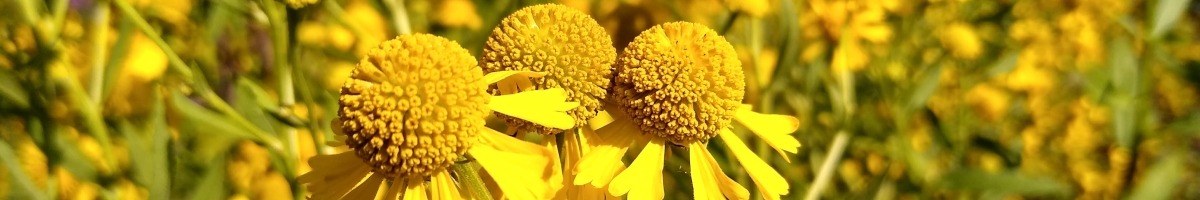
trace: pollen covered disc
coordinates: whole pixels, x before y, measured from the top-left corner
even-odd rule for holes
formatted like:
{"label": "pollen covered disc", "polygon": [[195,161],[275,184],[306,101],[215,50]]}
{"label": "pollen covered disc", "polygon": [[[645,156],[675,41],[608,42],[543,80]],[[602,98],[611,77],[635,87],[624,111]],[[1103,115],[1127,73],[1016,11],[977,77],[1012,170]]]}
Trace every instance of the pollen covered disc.
{"label": "pollen covered disc", "polygon": [[486,104],[490,95],[486,94],[484,83],[478,81],[482,76],[482,72],[468,52],[456,43],[441,37],[427,34],[401,35],[383,43],[369,52],[354,69],[340,91],[338,115],[340,119],[341,132],[347,136],[345,142],[360,158],[373,167],[373,171],[391,177],[428,176],[446,168],[463,155],[475,139],[476,135],[484,126],[484,119],[488,113]]}
{"label": "pollen covered disc", "polygon": [[694,142],[706,141],[718,134],[720,129],[728,127],[735,111],[742,101],[745,86],[743,72],[736,53],[727,41],[710,28],[690,22],[673,22],[659,25],[643,32],[626,47],[616,63],[616,73],[611,97],[635,122],[643,132],[664,138],[674,143],[684,145]]}
{"label": "pollen covered disc", "polygon": [[[602,99],[606,97],[612,75],[612,65],[615,61],[616,55],[611,39],[600,25],[585,13],[566,6],[554,4],[546,4],[527,7],[517,11],[503,19],[493,31],[483,50],[482,63],[483,69],[487,72],[522,70],[548,73],[541,78],[530,78],[535,88],[519,88],[523,90],[544,89],[561,87],[567,91],[568,101],[579,102],[581,106],[568,112],[575,120],[577,126],[582,125],[597,114]],[[563,131],[542,126],[509,116],[499,115],[511,126],[515,126],[520,130],[551,134]],[[502,94],[493,86],[489,91],[494,94]]]}

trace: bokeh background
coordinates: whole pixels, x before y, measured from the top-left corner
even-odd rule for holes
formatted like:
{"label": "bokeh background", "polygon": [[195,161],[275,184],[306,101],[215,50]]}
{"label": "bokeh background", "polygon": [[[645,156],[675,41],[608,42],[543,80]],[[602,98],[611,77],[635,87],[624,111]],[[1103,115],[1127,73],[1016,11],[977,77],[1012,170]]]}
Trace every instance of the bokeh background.
{"label": "bokeh background", "polygon": [[[761,112],[792,115],[801,120],[801,128],[793,135],[805,145],[785,161],[759,140],[750,144],[791,182],[790,199],[1200,199],[1200,39],[1200,2],[1185,0],[566,0],[557,1],[497,0],[169,0],[4,0],[0,4],[0,146],[0,199],[301,199],[306,195],[294,177],[310,170],[306,159],[334,151],[322,145],[332,136],[328,123],[336,114],[338,88],[365,51],[400,33],[431,33],[453,39],[478,56],[490,31],[505,15],[530,4],[561,3],[588,13],[610,33],[618,51],[642,30],[663,22],[688,21],[704,24],[725,35],[739,53],[748,82],[745,101]],[[664,170],[669,198],[687,198],[691,195],[685,159],[669,159]],[[740,183],[752,183],[738,165],[720,165]],[[717,161],[728,162],[726,155],[717,150]]]}

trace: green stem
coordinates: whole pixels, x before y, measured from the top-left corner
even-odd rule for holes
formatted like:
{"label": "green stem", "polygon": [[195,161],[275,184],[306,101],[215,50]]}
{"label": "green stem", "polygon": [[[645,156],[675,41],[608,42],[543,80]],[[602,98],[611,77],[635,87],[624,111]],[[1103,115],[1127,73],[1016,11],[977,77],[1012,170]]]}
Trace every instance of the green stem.
{"label": "green stem", "polygon": [[487,189],[487,186],[483,183],[478,171],[481,166],[475,161],[465,163],[452,165],[453,172],[458,176],[458,181],[464,185],[468,191],[470,195],[476,199],[493,199]]}
{"label": "green stem", "polygon": [[91,31],[93,35],[91,48],[92,68],[89,80],[88,90],[88,94],[94,104],[101,102],[102,90],[104,84],[103,79],[106,65],[107,45],[109,28],[108,24],[110,16],[109,5],[107,1],[96,1],[95,14],[90,22],[92,27]]}
{"label": "green stem", "polygon": [[171,70],[179,74],[179,77],[182,78],[185,83],[191,84],[193,81],[193,77],[190,69],[183,61],[171,48],[145,19],[125,0],[114,0],[113,2],[121,12],[122,15],[128,17],[138,28],[142,30],[144,34],[156,44],[168,57]]}
{"label": "green stem", "polygon": [[401,35],[408,34],[412,33],[411,26],[408,17],[407,10],[404,3],[400,0],[383,0],[383,2],[388,9],[392,11],[392,16],[394,25],[397,31]]}
{"label": "green stem", "polygon": [[819,198],[821,193],[829,184],[834,174],[835,169],[840,161],[842,155],[848,145],[851,136],[844,131],[839,131],[835,137],[829,152],[826,156],[818,173],[811,186],[805,196],[804,200],[814,200]]}
{"label": "green stem", "polygon": [[[286,8],[273,0],[264,0],[260,1],[267,16],[271,30],[274,60],[280,95],[280,112],[286,116],[293,115],[291,107],[295,104],[295,92],[293,83],[292,68],[289,62],[288,27],[286,16]],[[287,148],[290,156],[298,158],[299,154],[295,127],[289,126],[284,126],[283,131],[287,144]],[[289,159],[288,164],[295,164],[296,159]]]}
{"label": "green stem", "polygon": [[100,108],[93,102],[89,101],[87,95],[82,88],[71,71],[63,69],[67,74],[63,76],[55,76],[53,82],[58,86],[62,87],[66,92],[66,98],[72,107],[78,109],[79,114],[83,119],[83,124],[88,133],[93,136],[100,145],[105,165],[113,167],[116,163],[111,146],[111,142],[106,126],[100,113]]}

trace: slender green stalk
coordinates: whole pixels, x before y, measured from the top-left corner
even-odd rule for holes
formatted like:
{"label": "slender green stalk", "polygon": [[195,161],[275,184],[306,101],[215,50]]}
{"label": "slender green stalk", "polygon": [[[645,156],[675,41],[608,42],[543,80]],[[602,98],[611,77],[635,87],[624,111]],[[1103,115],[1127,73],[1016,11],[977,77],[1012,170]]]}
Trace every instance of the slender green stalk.
{"label": "slender green stalk", "polygon": [[405,6],[405,2],[401,0],[383,0],[383,2],[388,9],[392,11],[392,17],[395,28],[400,35],[412,33],[411,26],[408,17],[407,10]]}
{"label": "slender green stalk", "polygon": [[60,70],[67,74],[63,76],[54,76],[53,81],[55,85],[63,88],[66,92],[66,98],[72,107],[78,109],[79,115],[84,119],[83,124],[88,133],[93,136],[100,145],[105,164],[112,167],[116,164],[111,145],[112,144],[106,126],[100,113],[100,108],[93,102],[89,101],[87,95],[82,88],[77,80],[73,78],[74,74],[69,70],[64,69]]}
{"label": "slender green stalk", "polygon": [[487,189],[487,186],[482,181],[482,177],[478,174],[478,170],[481,166],[475,161],[465,163],[452,165],[453,172],[457,175],[458,181],[463,184],[474,199],[493,199]]}
{"label": "slender green stalk", "polygon": [[[280,112],[287,116],[293,115],[292,111],[292,107],[295,103],[295,92],[292,73],[292,68],[288,54],[290,52],[288,42],[288,28],[286,16],[286,7],[273,0],[262,0],[261,3],[265,11],[270,25],[274,59],[275,70],[279,83],[278,83],[280,95]],[[284,126],[283,131],[287,144],[288,153],[294,157],[299,157],[298,143],[295,128],[290,126]],[[294,165],[295,159],[289,159],[288,162]]]}
{"label": "slender green stalk", "polygon": [[818,173],[811,186],[805,196],[804,200],[813,200],[818,199],[823,191],[829,184],[833,176],[835,169],[840,161],[841,157],[849,143],[851,136],[844,131],[839,131],[835,137],[829,152],[826,156]]}
{"label": "slender green stalk", "polygon": [[122,15],[129,18],[138,28],[142,30],[144,34],[162,49],[162,50],[168,57],[171,70],[179,74],[179,77],[186,83],[190,84],[194,81],[191,79],[193,78],[191,70],[161,37],[154,29],[126,0],[113,0],[113,2],[121,12]]}
{"label": "slender green stalk", "polygon": [[96,1],[95,12],[91,19],[92,33],[91,59],[92,68],[89,80],[88,91],[88,95],[91,99],[93,103],[97,103],[101,102],[102,90],[104,84],[103,79],[105,73],[107,49],[107,45],[109,28],[108,24],[110,16],[109,6],[108,1]]}

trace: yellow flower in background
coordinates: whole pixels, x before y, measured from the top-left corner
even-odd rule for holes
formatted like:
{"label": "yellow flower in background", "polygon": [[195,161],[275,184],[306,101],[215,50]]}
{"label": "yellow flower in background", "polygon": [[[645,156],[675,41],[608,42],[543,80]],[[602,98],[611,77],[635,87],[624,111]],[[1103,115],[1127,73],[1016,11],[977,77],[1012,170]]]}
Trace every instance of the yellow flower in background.
{"label": "yellow flower in background", "polygon": [[741,12],[755,18],[759,18],[763,17],[770,12],[770,3],[765,0],[724,0],[724,2],[729,9],[735,11]]}
{"label": "yellow flower in background", "polygon": [[305,7],[309,5],[315,4],[320,0],[286,0],[285,3],[287,3],[289,7],[294,8],[292,9],[297,9]]}
{"label": "yellow flower in background", "polygon": [[1004,118],[1010,106],[1011,95],[1001,87],[995,85],[990,83],[984,83],[972,87],[967,93],[966,102],[975,108],[978,113],[980,113],[983,118],[989,121],[996,122]]}
{"label": "yellow flower in background", "polygon": [[[441,37],[427,34],[401,35],[383,43],[363,58],[343,87],[339,99],[340,108],[333,126],[340,143],[345,144],[350,151],[329,155],[316,156],[308,160],[312,171],[297,178],[312,194],[312,199],[372,199],[385,187],[385,199],[395,199],[403,193],[404,199],[463,199],[448,168],[468,156],[478,163],[491,175],[506,197],[514,199],[545,199],[554,193],[546,183],[554,176],[550,151],[540,146],[513,138],[485,127],[484,120],[490,110],[547,123],[542,125],[559,128],[571,127],[575,123],[565,111],[577,107],[577,103],[563,101],[566,97],[561,89],[541,90],[492,97],[484,93],[487,85],[516,74],[536,74],[528,71],[505,71],[484,75],[468,52],[456,43]],[[538,109],[517,109],[526,104],[544,105]]]}
{"label": "yellow flower in background", "polygon": [[472,30],[477,30],[481,28],[482,24],[482,19],[478,14],[474,2],[467,0],[443,0],[437,5],[433,20],[447,27],[453,27],[466,28]]}
{"label": "yellow flower in background", "polygon": [[189,23],[188,16],[193,5],[193,0],[176,0],[168,1],[146,0],[128,0],[133,6],[143,9],[152,16],[156,16],[173,25],[180,25]]}
{"label": "yellow flower in background", "polygon": [[[779,173],[751,151],[730,129],[730,121],[739,121],[778,152],[795,152],[801,144],[789,134],[797,129],[798,121],[790,116],[760,114],[752,111],[750,106],[741,104],[745,85],[740,62],[732,47],[724,38],[706,26],[685,22],[673,22],[656,26],[640,34],[618,59],[611,98],[617,104],[608,110],[615,121],[596,131],[597,148],[583,157],[575,169],[575,185],[607,186],[609,194],[635,199],[664,199],[662,171],[668,143],[685,147],[688,151],[693,191],[696,199],[749,199],[748,191],[725,174],[707,148],[708,140],[719,135],[728,150],[755,182],[759,193],[766,199],[777,199],[788,192],[789,185]],[[628,168],[623,170],[622,156],[632,147],[645,145]]]}
{"label": "yellow flower in background", "polygon": [[942,27],[938,33],[939,38],[944,46],[951,51],[952,55],[961,59],[973,59],[978,58],[984,49],[982,42],[979,36],[969,24],[958,22]]}
{"label": "yellow flower in background", "polygon": [[168,59],[165,53],[155,44],[143,34],[136,34],[131,37],[128,50],[122,62],[122,67],[110,94],[105,102],[104,110],[108,115],[126,116],[143,113],[148,109],[145,105],[149,105],[154,98],[147,96],[147,90],[151,89],[152,82],[160,77],[165,73],[168,63]]}
{"label": "yellow flower in background", "polygon": [[[808,1],[808,9],[817,17],[816,24],[811,23],[815,21],[802,18],[801,25],[809,25],[809,27],[824,30],[824,34],[836,41],[831,65],[834,70],[843,70],[858,71],[863,69],[870,61],[870,52],[866,50],[862,40],[868,41],[874,44],[879,44],[889,42],[893,35],[892,29],[886,20],[888,10],[880,4],[857,1],[823,0]],[[817,49],[806,49],[804,53],[805,57],[811,57],[818,54]],[[819,42],[806,48],[823,47]],[[815,24],[819,27],[810,27]]]}

